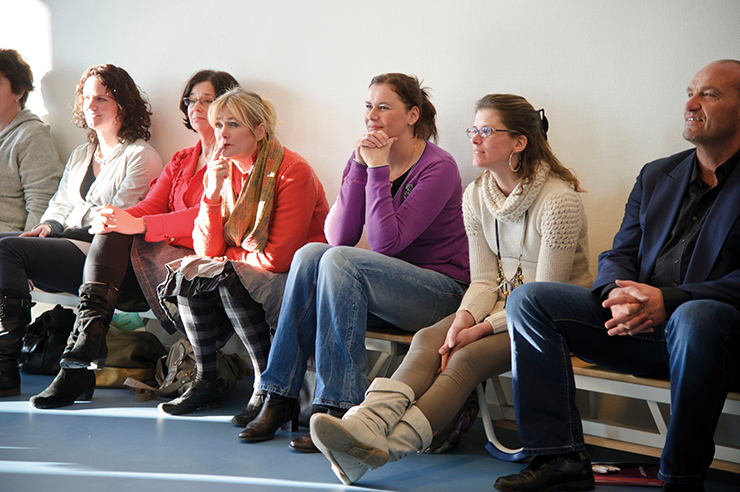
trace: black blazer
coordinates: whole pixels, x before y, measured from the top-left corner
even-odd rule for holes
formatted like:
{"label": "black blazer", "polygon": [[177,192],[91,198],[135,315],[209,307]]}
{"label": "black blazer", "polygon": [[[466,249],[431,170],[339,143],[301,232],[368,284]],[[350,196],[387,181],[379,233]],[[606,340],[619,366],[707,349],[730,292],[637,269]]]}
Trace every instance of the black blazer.
{"label": "black blazer", "polygon": [[[688,186],[695,154],[695,148],[646,164],[642,169],[627,202],[621,227],[614,239],[612,249],[604,252],[599,257],[598,275],[593,285],[594,292],[599,292],[606,285],[618,279],[646,283],[650,277],[661,249],[666,242],[677,218],[685,191]],[[740,309],[740,190],[740,165],[736,165],[729,176],[711,209],[697,240],[684,281],[679,288],[691,294],[694,299],[710,299],[723,301]]]}

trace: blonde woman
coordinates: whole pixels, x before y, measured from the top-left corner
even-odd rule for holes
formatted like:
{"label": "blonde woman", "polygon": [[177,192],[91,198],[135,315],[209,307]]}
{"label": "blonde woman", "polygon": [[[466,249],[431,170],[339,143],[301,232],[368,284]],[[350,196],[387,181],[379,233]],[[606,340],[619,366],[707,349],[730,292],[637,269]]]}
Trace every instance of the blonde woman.
{"label": "blonde woman", "polygon": [[[236,88],[219,97],[209,108],[208,118],[216,133],[217,149],[205,172],[203,197],[193,233],[194,250],[198,256],[185,258],[168,264],[172,272],[159,290],[163,300],[176,302],[185,330],[194,350],[198,375],[190,389],[179,398],[159,406],[161,411],[174,415],[189,413],[201,407],[218,405],[224,393],[218,370],[216,351],[219,318],[226,316],[246,348],[253,362],[256,388],[266,366],[270,345],[269,325],[275,325],[286,276],[295,252],[308,242],[325,242],[323,227],[329,208],[322,185],[310,165],[298,154],[282,146],[275,136],[276,116],[273,105],[254,93]],[[248,408],[256,414],[262,406],[263,393],[254,392]]]}

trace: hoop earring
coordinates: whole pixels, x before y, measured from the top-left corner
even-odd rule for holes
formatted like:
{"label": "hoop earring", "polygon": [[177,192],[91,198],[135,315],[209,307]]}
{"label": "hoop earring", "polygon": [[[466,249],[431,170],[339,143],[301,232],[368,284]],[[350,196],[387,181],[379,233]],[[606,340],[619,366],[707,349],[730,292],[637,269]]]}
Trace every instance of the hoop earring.
{"label": "hoop earring", "polygon": [[511,170],[511,171],[515,173],[519,171],[521,167],[521,158],[519,155],[516,169],[513,168],[512,165],[511,161],[514,154],[514,152],[513,151],[510,155],[508,163]]}

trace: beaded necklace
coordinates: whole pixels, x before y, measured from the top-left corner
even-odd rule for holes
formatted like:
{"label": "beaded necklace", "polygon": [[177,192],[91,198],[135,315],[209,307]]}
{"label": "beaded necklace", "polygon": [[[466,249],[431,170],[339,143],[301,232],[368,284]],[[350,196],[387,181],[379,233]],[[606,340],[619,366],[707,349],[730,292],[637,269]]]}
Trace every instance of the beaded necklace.
{"label": "beaded necklace", "polygon": [[498,219],[495,220],[496,250],[497,262],[498,276],[497,276],[498,288],[503,294],[505,304],[510,293],[517,287],[524,283],[524,279],[522,269],[522,262],[523,250],[526,234],[528,218],[528,210],[524,215],[524,230],[521,241],[517,268],[513,276],[509,279],[507,279],[503,269],[500,251],[500,245],[498,225]]}

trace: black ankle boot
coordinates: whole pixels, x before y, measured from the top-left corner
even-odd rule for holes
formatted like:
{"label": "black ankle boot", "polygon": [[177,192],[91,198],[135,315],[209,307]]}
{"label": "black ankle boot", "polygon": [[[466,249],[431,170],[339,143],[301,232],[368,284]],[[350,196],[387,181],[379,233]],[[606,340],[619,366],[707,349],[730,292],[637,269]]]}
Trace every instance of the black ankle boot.
{"label": "black ankle boot", "polygon": [[594,477],[588,452],[583,451],[560,455],[551,455],[535,456],[529,466],[517,474],[501,477],[496,481],[494,487],[500,491],[511,492],[536,492],[566,489],[570,491],[589,491],[595,488]]}
{"label": "black ankle boot", "polygon": [[220,378],[214,381],[207,381],[200,379],[196,379],[188,390],[179,397],[169,402],[159,404],[158,409],[165,413],[173,415],[181,415],[193,412],[202,407],[217,408],[221,405],[225,394],[223,380]]}
{"label": "black ankle boot", "polygon": [[33,304],[29,293],[10,288],[0,288],[0,397],[20,395],[20,378],[17,365],[22,345],[22,339],[31,320],[31,308]]}
{"label": "black ankle boot", "polygon": [[261,390],[255,390],[252,395],[248,404],[240,414],[235,416],[231,420],[232,424],[242,428],[246,427],[259,413],[264,403],[267,393]]}
{"label": "black ankle boot", "polygon": [[69,338],[67,347],[60,361],[60,366],[69,369],[78,369],[82,368],[97,369],[101,368],[107,355],[106,335],[111,321],[119,291],[111,284],[106,284],[89,282],[84,284],[80,287],[78,313],[74,328]]}
{"label": "black ankle boot", "polygon": [[238,436],[239,440],[247,442],[257,442],[269,440],[273,438],[275,433],[280,427],[289,422],[291,423],[291,431],[296,431],[298,427],[297,419],[300,412],[300,408],[298,399],[285,397],[275,394],[268,394],[260,412],[254,420],[248,424],[244,430]]}
{"label": "black ankle boot", "polygon": [[50,385],[41,393],[30,398],[30,404],[36,408],[45,409],[61,407],[71,405],[77,400],[87,401],[91,400],[95,387],[96,380],[93,372],[86,369],[66,369],[62,368]]}

